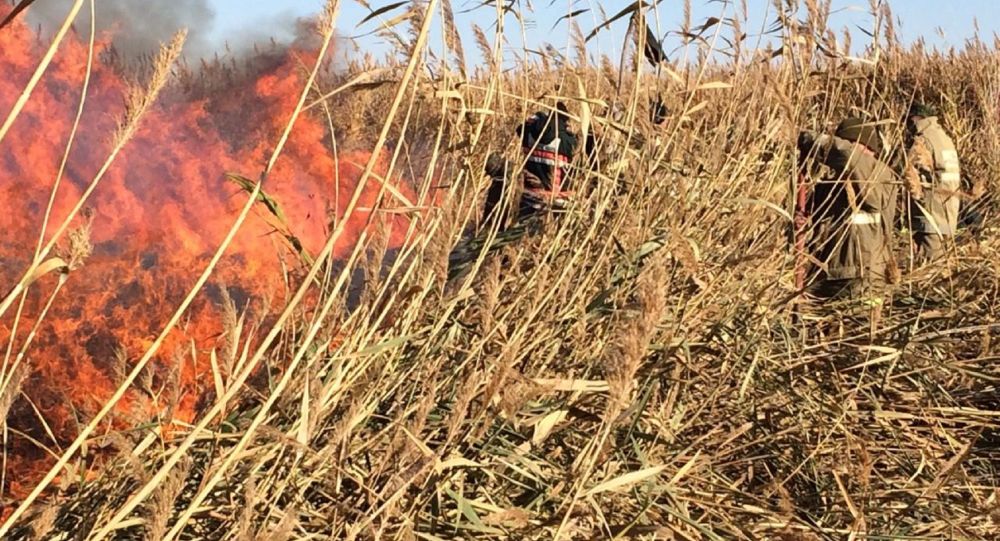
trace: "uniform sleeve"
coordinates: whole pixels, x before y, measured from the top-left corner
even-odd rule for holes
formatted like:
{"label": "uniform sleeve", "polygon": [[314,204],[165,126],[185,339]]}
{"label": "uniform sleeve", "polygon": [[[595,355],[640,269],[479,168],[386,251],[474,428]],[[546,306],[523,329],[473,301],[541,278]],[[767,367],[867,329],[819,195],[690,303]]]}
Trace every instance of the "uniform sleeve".
{"label": "uniform sleeve", "polygon": [[571,158],[575,156],[578,148],[578,139],[576,134],[568,131],[565,131],[560,134],[560,142],[561,144],[560,153]]}
{"label": "uniform sleeve", "polygon": [[897,209],[898,193],[897,186],[900,180],[898,176],[888,164],[880,164],[884,167],[881,179],[883,183],[882,192],[883,190],[883,208],[879,210],[883,215],[886,224],[891,228],[895,222],[895,217]]}
{"label": "uniform sleeve", "polygon": [[826,134],[820,134],[811,130],[807,130],[800,133],[798,141],[798,148],[802,158],[815,154],[819,162],[823,163],[827,154],[833,145],[833,138]]}
{"label": "uniform sleeve", "polygon": [[816,132],[809,130],[803,130],[799,135],[797,141],[797,148],[801,156],[805,157],[811,153],[814,145],[818,136]]}
{"label": "uniform sleeve", "polygon": [[516,131],[518,136],[522,138],[522,141],[525,141],[530,133],[534,125],[537,120],[537,115],[533,115],[526,119],[521,125],[517,127]]}

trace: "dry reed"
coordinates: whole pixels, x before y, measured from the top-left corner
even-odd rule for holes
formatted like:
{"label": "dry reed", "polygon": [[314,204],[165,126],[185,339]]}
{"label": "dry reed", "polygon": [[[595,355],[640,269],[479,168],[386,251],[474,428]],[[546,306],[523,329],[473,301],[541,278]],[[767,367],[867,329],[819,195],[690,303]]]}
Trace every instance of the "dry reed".
{"label": "dry reed", "polygon": [[[544,56],[521,61],[519,71],[503,72],[503,42],[474,27],[475,45],[490,67],[476,70],[463,85],[426,75],[433,18],[444,15],[442,44],[465,65],[450,1],[409,4],[407,39],[397,36],[402,63],[384,66],[384,85],[345,85],[367,67],[319,78],[317,65],[260,181],[268,176],[299,114],[322,114],[305,100],[317,95],[333,131],[353,139],[335,143],[392,151],[391,176],[407,170],[419,197],[410,209],[382,182],[378,200],[413,217],[400,252],[387,257],[388,231],[364,231],[361,243],[335,273],[328,260],[348,221],[334,222],[330,236],[274,322],[252,321],[227,298],[221,306],[226,332],[197,422],[103,463],[93,478],[58,490],[55,475],[70,466],[110,408],[88,421],[45,480],[0,528],[8,538],[291,539],[339,538],[470,539],[614,538],[675,539],[991,539],[1000,531],[1000,430],[995,347],[1000,309],[1000,230],[964,231],[948,265],[915,268],[896,285],[877,324],[851,306],[807,307],[795,301],[794,260],[787,241],[796,174],[795,133],[798,128],[824,129],[849,113],[898,123],[914,95],[940,106],[969,173],[989,195],[1000,178],[1000,135],[995,124],[1000,76],[997,43],[971,42],[962,51],[935,52],[899,45],[889,9],[873,5],[874,45],[861,57],[850,56],[850,42],[830,43],[830,1],[806,1],[808,19],[800,24],[790,2],[775,1],[783,47],[769,57],[748,53],[738,14],[724,64],[709,51],[724,41],[708,21],[690,44],[698,64],[671,63],[655,74],[602,58],[591,68],[578,30],[573,65]],[[597,139],[596,161],[576,161],[577,203],[566,216],[475,234],[486,156],[495,151],[515,158],[510,129],[524,111],[551,107],[556,90]],[[261,192],[258,181],[231,233],[166,328],[176,325]],[[120,146],[157,92],[146,91],[122,122]],[[28,376],[24,364],[6,378],[0,413]],[[120,390],[134,384],[159,342],[130,369],[122,362]],[[348,285],[355,270],[367,277],[359,306],[348,308]],[[661,96],[672,113],[662,126],[648,121],[651,98]],[[328,2],[322,31],[331,40],[338,2]],[[251,393],[247,381],[262,369],[276,376]],[[85,235],[70,235],[71,253],[86,256]],[[699,32],[685,1],[683,33]],[[375,158],[363,168],[362,185],[374,176]],[[349,124],[379,119],[369,134]],[[991,217],[996,205],[986,196],[979,206]],[[902,130],[898,124],[890,137],[901,152]],[[321,299],[314,307],[301,303],[307,292]],[[360,190],[346,207],[357,208]],[[461,258],[448,258],[457,243]]]}

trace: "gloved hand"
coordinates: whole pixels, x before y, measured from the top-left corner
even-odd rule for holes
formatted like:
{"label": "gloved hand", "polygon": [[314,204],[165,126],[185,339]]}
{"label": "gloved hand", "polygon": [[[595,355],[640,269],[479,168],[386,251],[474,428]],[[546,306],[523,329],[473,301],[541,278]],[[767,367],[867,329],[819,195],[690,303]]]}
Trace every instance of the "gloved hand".
{"label": "gloved hand", "polygon": [[797,143],[797,147],[800,153],[804,155],[810,152],[817,138],[816,132],[809,130],[804,130],[799,133]]}
{"label": "gloved hand", "polygon": [[487,175],[494,178],[503,178],[509,168],[507,161],[502,156],[497,153],[491,153],[488,158],[484,168]]}

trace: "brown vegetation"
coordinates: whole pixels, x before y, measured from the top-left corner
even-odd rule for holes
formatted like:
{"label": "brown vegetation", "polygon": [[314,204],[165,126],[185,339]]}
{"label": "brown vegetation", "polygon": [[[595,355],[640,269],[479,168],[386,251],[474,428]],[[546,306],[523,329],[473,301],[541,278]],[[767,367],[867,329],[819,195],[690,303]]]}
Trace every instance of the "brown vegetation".
{"label": "brown vegetation", "polygon": [[[11,506],[0,537],[58,539],[606,539],[996,539],[1000,526],[1000,443],[996,313],[1000,308],[1000,236],[994,227],[962,235],[944,265],[917,267],[903,256],[904,277],[880,307],[803,307],[798,301],[788,237],[797,175],[795,137],[800,128],[826,130],[847,114],[885,121],[889,150],[902,149],[902,116],[914,98],[935,104],[956,141],[966,172],[991,194],[1000,178],[1000,42],[972,41],[959,51],[939,52],[897,43],[887,9],[874,8],[876,43],[857,59],[825,26],[828,2],[808,2],[804,21],[782,3],[781,50],[750,50],[737,21],[714,42],[731,59],[721,64],[695,41],[700,65],[649,70],[642,59],[560,62],[544,57],[502,72],[503,41],[479,29],[475,35],[486,64],[467,76],[428,53],[429,19],[443,14],[451,56],[465,57],[448,1],[431,0],[388,31],[402,52],[400,64],[353,63],[346,73],[314,79],[295,113],[323,117],[342,145],[391,152],[394,172],[412,179],[417,199],[387,211],[411,215],[407,241],[387,259],[387,231],[375,226],[338,268],[329,261],[333,240],[300,268],[294,291],[275,319],[223,304],[226,347],[214,353],[210,381],[193,423],[164,426],[155,418],[126,431],[91,418],[36,491]],[[580,130],[598,134],[599,167],[580,166],[575,178],[582,196],[572,213],[514,241],[490,231],[486,237],[505,246],[462,260],[463,272],[449,280],[449,256],[476,222],[485,185],[483,165],[492,150],[519,156],[510,131],[529,111],[553,107],[557,96],[568,103]],[[6,409],[26,377],[21,368],[4,373],[0,412]],[[140,351],[120,382],[122,392],[132,386],[151,355]],[[672,113],[662,127],[649,122],[649,102],[661,96]],[[147,103],[140,94],[118,133],[126,140]],[[356,308],[345,309],[353,272],[366,277]],[[116,446],[118,453],[95,464],[86,450],[99,444]],[[41,265],[40,258],[19,283],[28,288]],[[209,265],[190,296],[212,278]],[[976,200],[989,221],[994,203]],[[261,180],[282,151],[280,138]],[[330,1],[325,21],[335,18],[337,1]],[[361,183],[375,171],[372,157]]]}

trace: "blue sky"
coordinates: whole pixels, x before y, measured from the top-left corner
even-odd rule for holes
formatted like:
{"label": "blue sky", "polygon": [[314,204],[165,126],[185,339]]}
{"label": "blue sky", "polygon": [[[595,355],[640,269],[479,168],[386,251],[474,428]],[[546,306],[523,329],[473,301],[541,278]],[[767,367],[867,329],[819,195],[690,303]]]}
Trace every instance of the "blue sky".
{"label": "blue sky", "polygon": [[[930,44],[938,47],[959,46],[974,33],[974,20],[978,22],[982,34],[987,38],[1000,31],[1000,3],[996,0],[897,0],[891,3],[904,41],[908,43],[921,36]],[[321,9],[324,0],[297,0],[248,2],[244,0],[209,0],[216,13],[211,36],[216,40],[232,39],[250,25],[256,33],[273,33],[279,35],[287,32],[290,18],[312,15]],[[576,20],[586,34],[601,21],[595,0],[531,0],[535,9],[532,18],[533,28],[529,29],[528,46],[535,49],[546,42],[563,49],[569,43],[565,19],[553,30],[553,24],[561,16],[571,11],[589,9]],[[834,14],[831,18],[831,27],[838,30],[846,26],[853,29],[856,43],[865,39],[856,26],[868,29],[872,26],[867,0],[833,0]],[[468,51],[472,50],[470,30],[472,21],[487,29],[494,19],[493,7],[468,10],[482,4],[482,0],[452,0]],[[356,24],[369,12],[353,0],[344,0],[338,26],[342,34],[359,37],[377,26],[371,21],[359,28]],[[692,0],[693,21],[697,24],[712,16],[731,15],[740,0],[729,3],[705,0]],[[679,27],[682,16],[682,0],[660,0],[658,11],[660,34]],[[614,57],[619,53],[622,37],[628,22],[623,19],[597,38],[593,48]],[[771,21],[774,14],[770,0],[747,0],[750,22],[747,29],[752,44],[764,21],[765,13]],[[358,44],[363,50],[382,55],[389,49],[372,36],[358,38]],[[610,16],[629,3],[623,0],[604,2],[604,9]],[[513,46],[521,47],[519,31],[508,34]],[[370,0],[371,5],[378,7],[389,4],[393,0]],[[526,0],[521,0],[523,6],[530,3]],[[405,8],[385,16],[390,17]]]}

